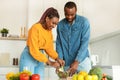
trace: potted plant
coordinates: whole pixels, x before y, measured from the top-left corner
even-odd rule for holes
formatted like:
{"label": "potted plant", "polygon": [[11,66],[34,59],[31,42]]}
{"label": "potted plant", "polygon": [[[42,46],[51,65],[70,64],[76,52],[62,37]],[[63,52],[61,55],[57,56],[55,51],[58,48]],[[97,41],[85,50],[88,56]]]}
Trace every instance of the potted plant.
{"label": "potted plant", "polygon": [[3,28],[0,32],[2,35],[2,37],[7,37],[7,35],[9,32],[9,30],[5,28]]}

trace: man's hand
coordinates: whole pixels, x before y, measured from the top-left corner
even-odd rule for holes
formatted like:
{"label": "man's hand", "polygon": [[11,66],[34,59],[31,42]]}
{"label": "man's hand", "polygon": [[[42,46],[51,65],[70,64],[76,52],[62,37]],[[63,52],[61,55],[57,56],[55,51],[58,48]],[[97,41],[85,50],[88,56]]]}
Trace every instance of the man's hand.
{"label": "man's hand", "polygon": [[78,61],[74,61],[70,66],[70,69],[69,67],[68,71],[71,77],[74,73],[75,75],[75,73],[77,70],[79,63]]}

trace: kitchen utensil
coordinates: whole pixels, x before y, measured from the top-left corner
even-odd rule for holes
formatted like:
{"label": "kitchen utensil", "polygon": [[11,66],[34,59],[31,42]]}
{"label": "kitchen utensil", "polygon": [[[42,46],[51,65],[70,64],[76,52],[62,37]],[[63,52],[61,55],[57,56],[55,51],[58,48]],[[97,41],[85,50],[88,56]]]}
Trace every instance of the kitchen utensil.
{"label": "kitchen utensil", "polygon": [[63,66],[59,68],[56,72],[59,78],[62,79],[67,79],[65,78],[69,77],[69,72],[65,71],[64,72],[64,67]]}
{"label": "kitchen utensil", "polygon": [[95,66],[98,62],[99,64],[99,56],[97,55],[91,55],[92,65]]}

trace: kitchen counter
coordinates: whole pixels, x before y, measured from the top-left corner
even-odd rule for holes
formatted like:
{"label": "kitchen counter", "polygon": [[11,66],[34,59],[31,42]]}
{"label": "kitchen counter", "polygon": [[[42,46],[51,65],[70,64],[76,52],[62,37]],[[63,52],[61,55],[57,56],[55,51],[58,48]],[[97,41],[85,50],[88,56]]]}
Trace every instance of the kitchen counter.
{"label": "kitchen counter", "polygon": [[113,76],[112,66],[104,65],[97,65],[92,67],[100,67],[102,70],[102,72],[108,75]]}
{"label": "kitchen counter", "polygon": [[[103,73],[107,73],[105,74],[112,76],[113,78],[113,80],[120,80],[120,65],[114,65],[110,66],[102,65],[95,65],[97,66],[101,68],[102,68]],[[94,67],[94,66],[93,65],[93,67]]]}
{"label": "kitchen counter", "polygon": [[92,67],[98,67],[105,68],[112,69],[112,66],[106,65],[97,65]]}
{"label": "kitchen counter", "polygon": [[24,38],[20,37],[0,37],[0,40],[21,40],[26,41],[27,38],[23,37]]}
{"label": "kitchen counter", "polygon": [[[0,80],[6,80],[6,79],[5,75],[9,72],[14,72],[15,73],[19,72],[19,66],[7,65],[9,66],[0,66]],[[58,80],[59,79],[56,73],[55,72],[55,68],[54,68],[50,66],[45,65],[45,80],[54,80],[54,79]]]}

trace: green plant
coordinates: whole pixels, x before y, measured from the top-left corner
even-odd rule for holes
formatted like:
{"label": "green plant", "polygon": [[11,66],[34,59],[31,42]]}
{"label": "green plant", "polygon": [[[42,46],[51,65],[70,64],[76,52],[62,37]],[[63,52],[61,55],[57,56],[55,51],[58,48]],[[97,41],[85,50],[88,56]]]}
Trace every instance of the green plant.
{"label": "green plant", "polygon": [[5,28],[4,28],[0,30],[1,33],[9,33],[9,30]]}

